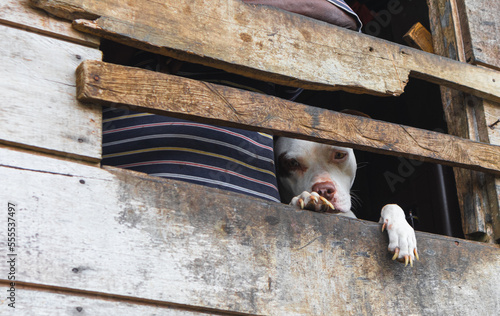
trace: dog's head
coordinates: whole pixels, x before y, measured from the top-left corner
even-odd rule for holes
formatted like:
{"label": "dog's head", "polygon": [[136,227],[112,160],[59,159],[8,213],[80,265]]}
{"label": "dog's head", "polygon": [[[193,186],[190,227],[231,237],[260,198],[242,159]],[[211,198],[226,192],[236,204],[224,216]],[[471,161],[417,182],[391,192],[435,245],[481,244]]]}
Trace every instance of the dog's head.
{"label": "dog's head", "polygon": [[307,141],[282,137],[276,139],[275,148],[277,167],[278,182],[280,187],[280,192],[283,202],[289,203],[292,198],[300,194],[304,191],[312,192],[316,192],[331,202],[337,211],[344,212],[349,212],[351,208],[351,201],[350,190],[354,181],[356,170],[356,160],[352,149],[328,145]]}

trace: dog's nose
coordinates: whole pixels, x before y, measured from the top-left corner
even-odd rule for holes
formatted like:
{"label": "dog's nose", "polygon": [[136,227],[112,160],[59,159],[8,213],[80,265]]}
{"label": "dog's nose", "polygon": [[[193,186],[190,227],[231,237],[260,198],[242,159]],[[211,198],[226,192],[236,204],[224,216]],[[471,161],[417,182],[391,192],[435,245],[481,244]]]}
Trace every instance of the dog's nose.
{"label": "dog's nose", "polygon": [[333,183],[329,182],[320,182],[322,183],[317,183],[313,185],[312,190],[313,192],[317,192],[319,195],[323,197],[329,201],[333,201],[333,198],[336,191],[336,189]]}

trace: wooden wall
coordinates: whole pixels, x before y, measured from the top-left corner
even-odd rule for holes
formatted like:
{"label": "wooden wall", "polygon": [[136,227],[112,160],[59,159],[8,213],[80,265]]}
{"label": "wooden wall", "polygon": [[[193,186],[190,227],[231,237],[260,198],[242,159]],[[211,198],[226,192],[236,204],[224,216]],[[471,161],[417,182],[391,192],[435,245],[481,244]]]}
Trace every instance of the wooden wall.
{"label": "wooden wall", "polygon": [[[446,311],[467,316],[472,306],[484,316],[498,307],[499,273],[499,250],[495,246],[423,233],[416,233],[422,258],[411,268],[391,260],[386,248],[387,238],[377,223],[297,210],[289,206],[171,180],[161,179],[134,172],[115,169],[105,169],[3,148],[0,152],[0,178],[9,180],[9,186],[2,191],[2,200],[7,199],[17,205],[17,219],[20,237],[18,250],[19,268],[17,276],[20,283],[18,307],[26,315],[42,315],[60,309],[62,314],[75,313],[77,307],[91,311],[102,305],[104,309],[97,315],[110,315],[114,309],[133,315],[137,311],[168,313],[173,308],[219,314],[229,311],[252,314],[287,315],[436,314]],[[43,304],[42,300],[52,297],[61,305]],[[7,269],[3,264],[0,272],[3,278]]]}
{"label": "wooden wall", "polygon": [[31,8],[27,1],[17,1],[13,0],[0,2],[0,41],[2,45],[2,52],[0,56],[0,79],[0,103],[2,107],[0,114],[0,143],[16,145],[65,156],[77,157],[92,162],[98,162],[101,155],[101,116],[99,107],[79,103],[75,98],[75,76],[74,69],[85,59],[101,59],[101,52],[95,47],[98,43],[97,39],[88,35],[83,35],[71,29],[69,23],[51,18],[44,12]]}
{"label": "wooden wall", "polygon": [[[494,16],[493,12],[498,12],[499,1],[439,0],[428,0],[434,44],[434,48],[437,54],[465,62],[473,62],[490,69],[497,69],[500,29],[491,25],[500,25],[498,21],[498,15]],[[472,239],[494,242],[498,243],[500,236],[500,178],[487,174],[461,169],[455,169],[458,194],[462,214],[464,234]],[[474,97],[469,94],[442,86],[442,101],[445,112],[449,133],[457,136],[500,146],[500,122],[500,104],[495,102]],[[472,53],[479,54],[481,62]]]}
{"label": "wooden wall", "polygon": [[[73,30],[71,22],[47,14],[31,5],[45,6],[47,10],[64,18],[96,18],[98,14],[88,8],[109,3],[105,1],[0,0],[0,37],[2,44],[0,59],[0,198],[3,214],[0,218],[0,247],[5,255],[0,266],[0,314],[13,315],[6,293],[14,286],[16,295],[16,315],[249,315],[341,315],[429,314],[486,315],[495,313],[500,305],[500,250],[494,245],[416,232],[422,259],[411,269],[393,261],[386,250],[387,237],[377,223],[295,210],[288,206],[171,180],[160,179],[133,172],[98,166],[101,155],[101,112],[99,104],[77,101],[75,70],[85,59],[100,61],[99,38]],[[7,242],[8,203],[15,204],[16,244],[15,286],[8,277],[14,271],[5,263],[9,250]],[[269,14],[289,24],[298,17],[286,13],[243,7],[236,1],[228,1],[243,22],[246,14],[259,17]],[[495,159],[478,159],[477,164],[457,158],[454,163],[448,157],[439,159],[471,169],[498,175]],[[400,47],[363,36],[365,43],[376,50],[388,45],[387,51],[399,52]],[[307,21],[301,36],[326,26]],[[413,130],[422,142],[437,135]],[[450,85],[470,92],[475,89],[465,82]],[[486,153],[498,148],[465,140],[458,141],[485,147]],[[305,132],[288,130],[300,137],[319,137]],[[388,148],[362,143],[367,148],[388,152]],[[294,73],[280,73],[275,78],[290,80]],[[126,13],[131,7],[116,6],[113,12]],[[479,94],[496,99],[496,92],[488,90]],[[496,70],[488,69],[477,73],[497,76]],[[348,36],[353,34],[331,27],[332,32]],[[393,148],[398,156],[406,151],[401,148]],[[78,28],[92,25],[80,20]],[[212,6],[213,14],[225,7]],[[353,118],[338,115],[339,122]],[[185,11],[188,15],[189,2],[183,2]],[[420,154],[425,159],[436,159],[428,154]],[[484,115],[493,121],[496,113]],[[413,57],[420,58],[419,52],[411,51]],[[332,142],[326,135],[319,141]],[[465,65],[452,62],[460,70]],[[401,129],[387,123],[383,127]],[[337,138],[334,142],[354,142]],[[56,7],[66,2],[72,6]],[[427,61],[437,57],[425,55]]]}

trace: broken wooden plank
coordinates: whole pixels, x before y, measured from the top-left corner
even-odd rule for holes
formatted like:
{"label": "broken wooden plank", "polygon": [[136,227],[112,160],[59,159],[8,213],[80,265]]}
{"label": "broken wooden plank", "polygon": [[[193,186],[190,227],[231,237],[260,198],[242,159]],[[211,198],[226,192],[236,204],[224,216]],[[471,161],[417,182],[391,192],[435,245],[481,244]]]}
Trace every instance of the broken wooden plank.
{"label": "broken wooden plank", "polygon": [[456,0],[457,2],[465,47],[465,51],[467,62],[477,64],[495,69],[500,71],[500,46],[499,42],[500,34],[500,1],[496,0]]}
{"label": "broken wooden plank", "polygon": [[215,124],[268,132],[275,135],[301,138],[339,145],[344,145],[358,149],[407,157],[500,174],[500,147],[471,141],[444,134],[321,109],[260,94],[136,68],[116,65],[97,61],[84,61],[77,70],[77,97],[80,101],[124,104],[132,106],[138,110],[164,115],[197,120]]}
{"label": "broken wooden plank", "polygon": [[101,59],[102,53],[98,50],[6,26],[0,25],[0,42],[9,44],[0,47],[0,107],[0,142],[12,144],[33,149],[95,162],[100,160],[102,144],[102,112],[99,106],[81,103],[76,100],[75,77],[75,70],[81,61],[87,59]]}
{"label": "broken wooden plank", "polygon": [[188,61],[204,64],[258,79],[291,86],[328,90],[343,89],[351,92],[381,95],[401,95],[411,73],[415,77],[462,90],[489,99],[500,101],[500,73],[465,64],[389,42],[270,7],[247,5],[239,1],[215,0],[204,0],[200,1],[182,0],[155,2],[143,0],[135,1],[133,5],[117,0],[95,1],[73,0],[32,0],[35,5],[60,16],[72,19],[91,16],[95,21],[79,20],[74,23],[77,29],[143,49]]}
{"label": "broken wooden plank", "polygon": [[100,42],[100,38],[94,36],[89,34],[76,31],[69,22],[55,17],[51,16],[42,10],[35,8],[30,5],[30,0],[2,0],[0,3],[0,24],[12,26],[24,29],[30,31],[73,42],[79,44],[95,48],[99,47]]}
{"label": "broken wooden plank", "polygon": [[404,35],[404,39],[411,47],[425,51],[425,52],[434,53],[433,45],[432,40],[432,36],[428,30],[419,22],[410,28],[410,30]]}
{"label": "broken wooden plank", "polygon": [[[266,315],[437,314],[443,310],[455,315],[466,315],[470,309],[481,315],[492,314],[498,306],[500,269],[498,263],[500,250],[497,246],[417,232],[420,260],[411,268],[391,260],[391,255],[387,251],[387,236],[380,231],[380,224],[337,216],[296,210],[289,206],[182,182],[157,178],[134,172],[112,168],[107,170],[53,158],[36,156],[0,148],[0,178],[9,180],[9,184],[0,193],[0,200],[15,203],[21,243],[17,247],[17,255],[23,263],[16,276],[16,281],[45,287],[112,297],[121,296],[142,300],[224,311]],[[7,265],[0,265],[0,278],[5,278]],[[0,247],[6,248],[6,238],[1,238]],[[6,227],[6,216],[2,216],[0,225]]]}

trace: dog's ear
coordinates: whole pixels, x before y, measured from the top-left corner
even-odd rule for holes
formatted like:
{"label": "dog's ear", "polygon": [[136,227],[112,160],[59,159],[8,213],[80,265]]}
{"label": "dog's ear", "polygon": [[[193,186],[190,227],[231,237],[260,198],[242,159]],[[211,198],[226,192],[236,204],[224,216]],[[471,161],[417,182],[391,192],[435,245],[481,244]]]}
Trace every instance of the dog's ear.
{"label": "dog's ear", "polygon": [[341,112],[342,113],[354,115],[358,116],[362,116],[367,118],[371,118],[370,116],[365,113],[362,112],[357,110],[349,109],[345,109],[339,112]]}

